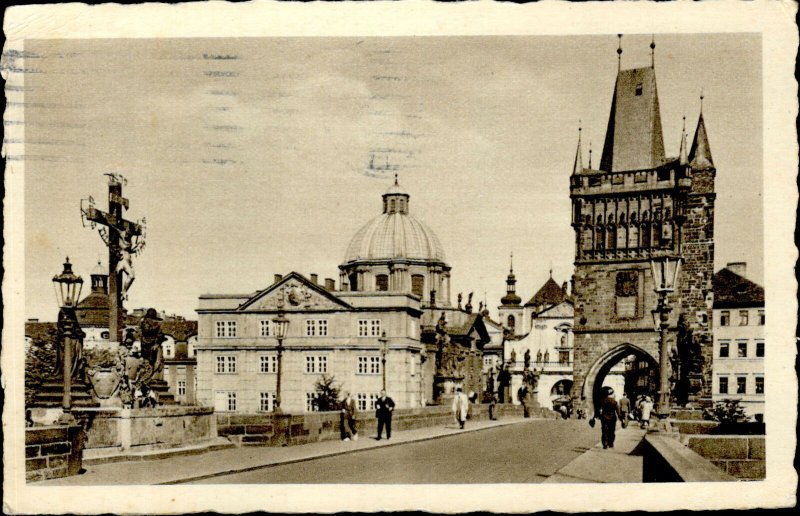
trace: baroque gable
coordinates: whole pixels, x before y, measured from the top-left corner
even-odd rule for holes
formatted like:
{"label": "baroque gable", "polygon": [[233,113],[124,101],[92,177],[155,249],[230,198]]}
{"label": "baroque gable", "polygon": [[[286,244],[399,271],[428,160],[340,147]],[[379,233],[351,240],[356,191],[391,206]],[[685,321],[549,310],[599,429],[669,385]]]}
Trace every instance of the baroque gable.
{"label": "baroque gable", "polygon": [[281,310],[289,312],[293,311],[316,310],[349,309],[351,306],[325,290],[309,281],[298,273],[291,273],[282,280],[258,293],[239,307],[239,311],[272,311]]}

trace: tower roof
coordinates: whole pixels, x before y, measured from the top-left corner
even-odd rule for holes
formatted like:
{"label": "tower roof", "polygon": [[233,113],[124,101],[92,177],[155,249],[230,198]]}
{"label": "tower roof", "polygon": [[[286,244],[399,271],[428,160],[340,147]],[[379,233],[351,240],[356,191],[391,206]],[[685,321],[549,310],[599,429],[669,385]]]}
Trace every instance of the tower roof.
{"label": "tower roof", "polygon": [[565,299],[565,293],[561,286],[550,277],[534,296],[524,305],[527,306],[555,305],[562,303]]}
{"label": "tower roof", "polygon": [[652,169],[663,164],[665,157],[659,104],[657,92],[655,71],[652,67],[622,70],[618,73],[600,165],[601,170],[609,172]]}
{"label": "tower roof", "polygon": [[717,272],[713,277],[712,282],[714,294],[714,309],[725,308],[764,307],[764,288],[757,284],[726,268]]}
{"label": "tower roof", "polygon": [[695,170],[715,169],[713,162],[702,112],[701,111],[699,118],[697,127],[692,144],[689,156],[690,167]]}
{"label": "tower roof", "polygon": [[581,128],[579,128],[579,136],[576,153],[574,165],[573,170],[573,175],[579,175],[583,170],[582,148],[581,145]]}

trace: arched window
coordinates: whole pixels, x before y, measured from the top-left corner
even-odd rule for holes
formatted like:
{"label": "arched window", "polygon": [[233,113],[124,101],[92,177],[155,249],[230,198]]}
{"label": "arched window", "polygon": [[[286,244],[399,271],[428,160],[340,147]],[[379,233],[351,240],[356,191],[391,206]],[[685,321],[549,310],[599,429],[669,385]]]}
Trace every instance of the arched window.
{"label": "arched window", "polygon": [[108,340],[110,337],[110,333],[107,331],[102,331],[100,335],[101,339],[106,340]]}
{"label": "arched window", "polygon": [[607,229],[607,249],[611,250],[615,248],[616,242],[616,233],[617,235],[616,225],[610,224]]}
{"label": "arched window", "polygon": [[650,223],[644,222],[641,227],[641,248],[649,248],[651,245],[650,235],[651,235],[650,227]]}
{"label": "arched window", "polygon": [[385,274],[377,274],[376,277],[376,291],[389,291],[389,276]]}
{"label": "arched window", "polygon": [[358,275],[355,271],[349,275],[350,291],[357,291],[359,290],[358,279]]}
{"label": "arched window", "polygon": [[514,315],[509,315],[507,319],[508,327],[513,330],[515,327],[515,319]]}
{"label": "arched window", "polygon": [[423,297],[424,291],[424,275],[415,275],[411,276],[412,289],[412,293],[417,296]]}
{"label": "arched window", "polygon": [[605,249],[605,228],[601,225],[597,227],[596,233],[596,237],[595,241],[597,250],[601,250]]}
{"label": "arched window", "polygon": [[662,245],[661,238],[661,231],[662,223],[654,221],[651,226],[652,229],[651,244],[654,247],[658,247]]}
{"label": "arched window", "polygon": [[591,250],[592,248],[593,229],[591,225],[586,224],[583,229],[581,236],[581,244],[583,250]]}
{"label": "arched window", "polygon": [[390,207],[389,211],[390,213],[394,213],[396,210],[396,202],[393,198],[391,201],[390,199]]}

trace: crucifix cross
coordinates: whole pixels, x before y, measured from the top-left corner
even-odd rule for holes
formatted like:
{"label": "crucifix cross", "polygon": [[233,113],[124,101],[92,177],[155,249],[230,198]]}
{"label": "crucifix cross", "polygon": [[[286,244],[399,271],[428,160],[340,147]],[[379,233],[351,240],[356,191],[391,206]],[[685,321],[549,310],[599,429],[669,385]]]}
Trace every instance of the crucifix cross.
{"label": "crucifix cross", "polygon": [[[108,277],[109,297],[109,332],[111,340],[118,343],[122,341],[123,313],[123,299],[134,278],[134,274],[131,260],[133,255],[139,252],[144,247],[144,229],[142,224],[124,219],[123,208],[127,210],[129,206],[129,200],[122,196],[122,187],[125,180],[120,174],[109,173],[108,194],[108,211],[105,212],[94,207],[93,199],[89,199],[88,206],[80,208],[84,218],[93,229],[98,224],[108,229],[100,231],[109,250],[109,273]],[[122,283],[122,272],[127,275],[127,283]]]}

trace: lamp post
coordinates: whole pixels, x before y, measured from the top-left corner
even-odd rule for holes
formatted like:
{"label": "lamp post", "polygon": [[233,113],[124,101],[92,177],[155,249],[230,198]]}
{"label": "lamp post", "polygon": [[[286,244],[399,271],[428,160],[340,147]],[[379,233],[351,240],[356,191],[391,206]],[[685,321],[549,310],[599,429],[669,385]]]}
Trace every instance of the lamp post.
{"label": "lamp post", "polygon": [[277,351],[277,368],[276,391],[275,405],[273,413],[278,414],[282,414],[281,403],[281,389],[282,367],[283,342],[289,325],[289,321],[281,311],[276,318],[272,320],[276,338],[278,342]]}
{"label": "lamp post", "polygon": [[62,424],[75,424],[75,419],[71,412],[71,383],[73,372],[73,355],[75,340],[79,341],[83,335],[75,313],[75,307],[79,299],[83,283],[83,279],[72,272],[72,265],[67,257],[61,273],[53,277],[53,283],[59,307],[58,323],[57,324],[58,338],[63,347],[62,358],[63,378],[62,414],[57,421]]}
{"label": "lamp post", "polygon": [[673,308],[669,306],[668,295],[674,291],[680,269],[681,259],[664,256],[651,259],[651,270],[654,282],[654,291],[658,296],[658,302],[656,308],[652,311],[654,322],[660,337],[659,350],[659,394],[656,406],[656,414],[661,419],[668,417],[670,412],[669,363],[669,350],[667,340],[667,334],[669,323],[669,315]]}
{"label": "lamp post", "polygon": [[386,337],[386,333],[383,331],[381,337],[378,339],[381,344],[382,364],[382,390],[386,391],[386,364],[387,348],[388,340]]}

